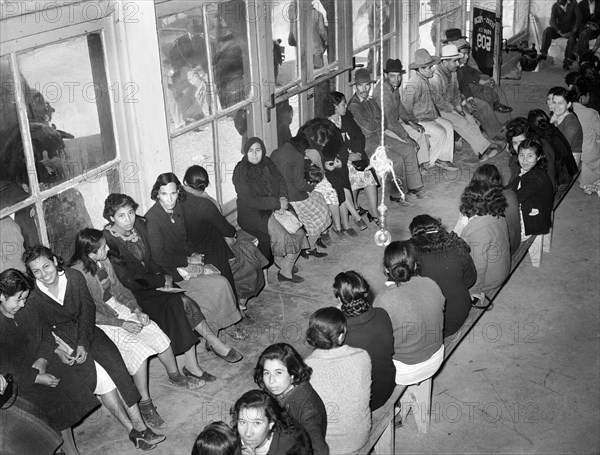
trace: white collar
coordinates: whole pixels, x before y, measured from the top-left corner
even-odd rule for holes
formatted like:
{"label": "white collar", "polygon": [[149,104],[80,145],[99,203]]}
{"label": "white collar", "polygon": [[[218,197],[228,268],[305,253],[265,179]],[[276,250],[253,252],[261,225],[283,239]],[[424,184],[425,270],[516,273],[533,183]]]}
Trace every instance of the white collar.
{"label": "white collar", "polygon": [[64,300],[66,292],[67,283],[67,279],[66,275],[64,271],[58,271],[58,296],[54,295],[47,286],[40,281],[36,279],[36,283],[39,289],[45,294],[61,305],[64,305]]}

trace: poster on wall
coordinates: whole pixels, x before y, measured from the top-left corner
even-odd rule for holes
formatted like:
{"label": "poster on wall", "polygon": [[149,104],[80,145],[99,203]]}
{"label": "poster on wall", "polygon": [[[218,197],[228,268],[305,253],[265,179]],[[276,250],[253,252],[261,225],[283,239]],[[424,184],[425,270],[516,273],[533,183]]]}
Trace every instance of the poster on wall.
{"label": "poster on wall", "polygon": [[472,55],[481,72],[493,77],[494,57],[494,51],[496,47],[496,13],[494,12],[475,7],[473,10],[473,29],[472,42],[473,44]]}

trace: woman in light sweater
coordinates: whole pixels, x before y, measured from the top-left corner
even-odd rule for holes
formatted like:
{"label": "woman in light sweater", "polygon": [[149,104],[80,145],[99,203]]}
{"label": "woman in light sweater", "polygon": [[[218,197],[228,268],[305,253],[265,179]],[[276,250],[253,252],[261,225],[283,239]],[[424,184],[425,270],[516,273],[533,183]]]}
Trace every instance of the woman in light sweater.
{"label": "woman in light sweater", "polygon": [[373,306],[385,309],[391,318],[394,331],[394,362],[396,369],[396,383],[404,385],[416,384],[433,376],[439,368],[444,359],[443,333],[445,297],[436,282],[429,278],[419,276],[417,259],[414,247],[410,241],[394,241],[387,246],[384,253],[384,272],[388,279],[385,290],[377,295]]}
{"label": "woman in light sweater", "polygon": [[371,424],[371,416],[369,404],[371,385],[371,361],[367,352],[361,349],[343,345],[346,332],[346,319],[342,311],[334,307],[327,307],[318,310],[311,315],[306,336],[307,343],[316,349],[304,361],[313,371],[310,383],[326,405],[328,412],[326,441],[332,454],[356,454],[368,438]]}

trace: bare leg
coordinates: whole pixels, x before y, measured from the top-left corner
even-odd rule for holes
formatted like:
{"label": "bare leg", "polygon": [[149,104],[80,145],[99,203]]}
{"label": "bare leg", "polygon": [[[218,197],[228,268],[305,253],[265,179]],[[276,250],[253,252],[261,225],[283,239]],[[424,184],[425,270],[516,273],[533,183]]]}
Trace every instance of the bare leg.
{"label": "bare leg", "polygon": [[62,450],[64,451],[66,455],[80,455],[80,453],[77,449],[74,441],[72,428],[68,428],[61,431],[61,436],[64,442],[62,446]]}
{"label": "bare leg", "polygon": [[350,215],[353,217],[354,221],[359,221],[361,218],[357,211],[355,207],[354,200],[352,196],[351,191],[347,189],[344,189],[346,199],[344,203]]}
{"label": "bare leg", "polygon": [[225,356],[232,349],[221,341],[213,332],[209,326],[206,322],[207,321],[203,321],[195,327],[195,330],[205,339],[215,352],[221,355]]}
{"label": "bare leg", "polygon": [[123,402],[116,388],[112,390],[112,391],[100,396],[102,403],[117,420],[124,426],[129,434],[133,428],[140,431],[145,430],[146,426],[142,420],[137,404],[126,410]]}
{"label": "bare leg", "polygon": [[374,217],[378,217],[377,201],[378,197],[376,185],[366,186],[365,191],[369,206],[369,213]]}
{"label": "bare leg", "polygon": [[332,218],[333,224],[333,228],[339,231],[341,229],[340,214],[339,205],[330,204],[328,205]]}
{"label": "bare leg", "polygon": [[168,374],[172,374],[179,373],[178,365],[177,365],[175,357],[171,345],[166,350],[159,354],[158,353],[158,357],[161,362],[164,366]]}
{"label": "bare leg", "polygon": [[202,376],[204,371],[198,364],[196,353],[196,347],[194,346],[184,353],[185,359],[185,368],[191,373],[197,376]]}
{"label": "bare leg", "polygon": [[348,209],[346,204],[344,201],[339,207],[340,217],[341,221],[342,229],[348,229],[350,228],[348,216]]}
{"label": "bare leg", "polygon": [[150,400],[148,384],[148,359],[145,359],[136,373],[132,377],[135,384],[141,396],[141,401],[145,401]]}

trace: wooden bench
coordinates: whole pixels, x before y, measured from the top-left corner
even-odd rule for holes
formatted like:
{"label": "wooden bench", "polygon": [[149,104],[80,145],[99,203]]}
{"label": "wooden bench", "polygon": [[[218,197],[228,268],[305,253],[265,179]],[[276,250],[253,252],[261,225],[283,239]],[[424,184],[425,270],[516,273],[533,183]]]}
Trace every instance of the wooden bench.
{"label": "wooden bench", "polygon": [[[402,421],[403,422],[412,408],[419,431],[426,433],[429,429],[431,405],[432,385],[433,377],[417,385],[397,385],[390,397],[384,405],[372,413],[372,425],[368,440],[357,453],[362,454],[368,454],[372,452],[381,455],[395,454],[395,429],[394,422],[398,400],[401,402]],[[547,235],[531,236],[520,244],[511,259],[511,268],[508,276],[501,286],[488,297],[489,304],[484,308],[473,307],[461,328],[453,335],[444,339],[444,362],[448,358],[475,325],[487,309],[491,308],[493,301],[510,278],[525,256],[529,253],[534,267],[540,267],[542,251],[546,252],[550,251],[552,236],[552,229]],[[554,213],[578,177],[578,173],[569,184],[555,194],[552,216],[552,223],[554,223]]]}

